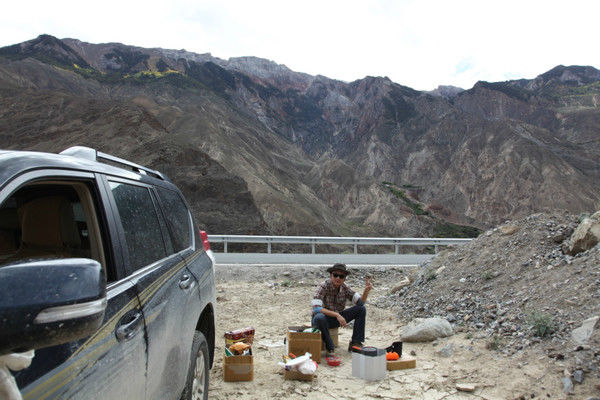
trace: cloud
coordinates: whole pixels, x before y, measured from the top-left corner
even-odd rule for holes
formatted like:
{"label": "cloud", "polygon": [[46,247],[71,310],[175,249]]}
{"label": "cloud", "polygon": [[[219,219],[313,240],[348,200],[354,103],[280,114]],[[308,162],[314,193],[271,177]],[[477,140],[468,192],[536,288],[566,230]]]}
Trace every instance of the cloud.
{"label": "cloud", "polygon": [[421,90],[430,90],[443,83],[469,88],[478,80],[496,81],[514,77],[532,78],[559,64],[600,66],[600,53],[594,51],[593,40],[596,36],[597,17],[600,13],[600,1],[572,0],[568,3],[552,0],[505,0],[501,2],[466,0],[443,1],[375,0],[368,2],[354,0],[254,1],[230,0],[226,1],[184,0],[131,2],[111,0],[95,3],[66,0],[5,3],[0,18],[0,45],[9,45],[31,39],[44,32],[61,38],[70,37],[95,43],[118,42],[145,47],[181,48],[200,53],[209,52],[221,58],[251,55],[266,58],[285,65],[296,71],[350,81],[369,75],[390,77],[395,82]]}
{"label": "cloud", "polygon": [[455,72],[458,75],[463,73],[471,69],[473,69],[474,66],[472,61],[468,59],[464,59],[466,60],[461,60],[456,67]]}

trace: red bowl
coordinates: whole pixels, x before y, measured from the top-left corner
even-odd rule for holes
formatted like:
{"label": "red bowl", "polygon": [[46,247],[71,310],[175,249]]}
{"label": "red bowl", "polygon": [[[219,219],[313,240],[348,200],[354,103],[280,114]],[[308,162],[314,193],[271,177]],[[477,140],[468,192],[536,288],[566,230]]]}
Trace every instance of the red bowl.
{"label": "red bowl", "polygon": [[339,366],[341,362],[341,358],[337,356],[327,356],[326,359],[327,364],[331,366]]}

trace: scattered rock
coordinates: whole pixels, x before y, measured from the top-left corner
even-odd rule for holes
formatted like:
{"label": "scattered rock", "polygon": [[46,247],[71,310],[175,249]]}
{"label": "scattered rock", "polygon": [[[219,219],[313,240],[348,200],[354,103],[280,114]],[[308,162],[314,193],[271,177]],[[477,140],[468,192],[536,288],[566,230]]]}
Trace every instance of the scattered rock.
{"label": "scattered rock", "polygon": [[409,278],[408,277],[404,277],[391,291],[391,293],[395,293],[399,291],[401,289],[409,285],[410,285],[411,282]]}
{"label": "scattered rock", "polygon": [[[507,355],[513,355],[537,346],[547,355],[551,355],[550,363],[567,365],[572,371],[581,369],[595,378],[600,377],[600,351],[598,326],[591,332],[579,335],[584,329],[575,330],[584,318],[600,316],[600,243],[591,249],[573,256],[563,253],[562,248],[579,224],[579,217],[565,212],[540,213],[515,221],[507,222],[503,225],[506,232],[519,228],[510,235],[505,235],[500,228],[492,229],[463,245],[445,249],[419,268],[418,278],[414,283],[403,288],[395,295],[385,294],[385,301],[378,299],[377,306],[396,308],[401,321],[411,321],[421,318],[441,317],[450,323],[454,331],[468,332],[474,340],[493,341],[501,345],[498,350]],[[442,271],[435,279],[425,279],[426,272]],[[575,339],[585,341],[585,351]],[[566,239],[558,244],[562,235]]]}
{"label": "scattered rock", "polygon": [[600,211],[598,211],[590,217],[584,219],[574,232],[569,240],[564,246],[563,250],[564,252],[573,256],[577,254],[588,250],[594,247],[598,243],[600,242]]}
{"label": "scattered rock", "polygon": [[572,331],[571,336],[573,340],[576,344],[583,345],[591,336],[593,332],[594,328],[596,324],[600,318],[599,316],[595,316],[584,321],[581,326],[577,328]]}
{"label": "scattered rock", "polygon": [[435,353],[443,357],[445,357],[447,358],[452,356],[454,352],[454,344],[452,343],[450,343]]}
{"label": "scattered rock", "polygon": [[456,388],[458,391],[467,392],[474,392],[476,389],[476,385],[467,383],[458,383],[456,384]]}
{"label": "scattered rock", "polygon": [[519,229],[516,225],[512,224],[506,224],[508,225],[503,225],[499,227],[500,232],[504,235],[511,235],[517,232]]}
{"label": "scattered rock", "polygon": [[428,318],[426,319],[417,319],[410,324],[401,331],[401,335],[402,341],[409,342],[429,342],[441,337],[446,337],[453,334],[453,328],[447,320],[440,318]]}
{"label": "scattered rock", "polygon": [[581,370],[575,370],[573,374],[573,379],[576,383],[580,384],[583,382],[584,378],[584,372]]}
{"label": "scattered rock", "polygon": [[573,384],[570,378],[566,377],[563,377],[562,380],[563,388],[563,392],[567,394],[571,394],[573,391]]}

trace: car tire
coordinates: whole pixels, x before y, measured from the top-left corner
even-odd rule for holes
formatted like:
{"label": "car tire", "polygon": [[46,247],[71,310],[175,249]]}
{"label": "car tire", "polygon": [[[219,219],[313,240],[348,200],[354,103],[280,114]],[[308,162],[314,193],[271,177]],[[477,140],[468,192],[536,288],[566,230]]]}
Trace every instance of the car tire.
{"label": "car tire", "polygon": [[199,331],[195,331],[190,359],[190,365],[188,371],[186,385],[181,396],[181,400],[208,400],[209,378],[209,353],[207,341],[203,333]]}

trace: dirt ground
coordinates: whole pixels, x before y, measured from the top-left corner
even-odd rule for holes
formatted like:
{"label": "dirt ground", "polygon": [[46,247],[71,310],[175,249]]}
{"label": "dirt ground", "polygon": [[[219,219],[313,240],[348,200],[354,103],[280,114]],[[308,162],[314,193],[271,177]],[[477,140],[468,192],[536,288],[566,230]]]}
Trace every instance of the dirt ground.
{"label": "dirt ground", "polygon": [[[586,399],[599,394],[592,392],[599,387],[593,385],[577,386],[573,395],[568,396],[562,391],[561,377],[564,369],[559,362],[549,363],[547,355],[532,346],[511,356],[485,348],[489,341],[477,331],[465,330],[431,343],[405,343],[403,353],[415,355],[417,362],[416,369],[388,371],[385,380],[370,382],[353,377],[351,372],[352,356],[346,349],[352,332],[351,327],[339,329],[340,348],[336,350],[343,360],[340,367],[330,367],[323,361],[319,366],[314,381],[310,382],[284,380],[282,368],[277,364],[285,350],[284,339],[287,326],[306,324],[310,322],[310,302],[316,286],[327,277],[326,266],[307,266],[283,267],[217,265],[217,333],[215,362],[211,371],[209,398],[214,399],[263,399],[267,398],[354,399],[528,399],[532,398],[571,399]],[[397,268],[386,267],[370,271],[375,283],[367,304],[366,344],[385,348],[398,339],[402,321],[393,309],[376,307],[378,297],[387,295],[400,273]],[[224,332],[252,325],[256,331],[253,345],[254,363],[254,380],[249,382],[223,382],[223,370]],[[457,384],[475,384],[476,390],[470,393],[457,390]],[[361,293],[363,282],[349,278],[348,284]],[[439,350],[451,348],[450,355],[442,355]]]}

